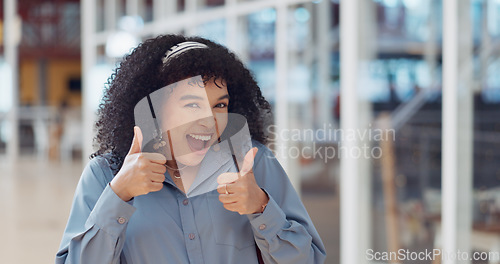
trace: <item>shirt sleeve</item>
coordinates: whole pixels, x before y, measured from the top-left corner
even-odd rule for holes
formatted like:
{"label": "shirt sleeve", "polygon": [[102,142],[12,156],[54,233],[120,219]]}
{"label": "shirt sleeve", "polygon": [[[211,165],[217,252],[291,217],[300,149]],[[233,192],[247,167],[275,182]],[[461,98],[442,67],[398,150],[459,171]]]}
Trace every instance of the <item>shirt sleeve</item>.
{"label": "shirt sleeve", "polygon": [[125,202],[118,197],[109,186],[109,182],[112,177],[112,173],[107,166],[107,162],[101,156],[90,161],[84,170],[77,186],[69,218],[62,240],[59,250],[56,255],[55,264],[70,263],[119,263],[121,253],[125,240],[125,231],[129,220],[135,210],[131,202]]}
{"label": "shirt sleeve", "polygon": [[261,251],[263,259],[265,263],[324,263],[326,258],[325,248],[305,208],[286,174],[279,163],[269,149],[262,145],[258,144],[259,151],[255,160],[253,169],[258,185],[269,195],[269,201],[263,213],[248,215],[254,233],[254,237],[257,245]]}

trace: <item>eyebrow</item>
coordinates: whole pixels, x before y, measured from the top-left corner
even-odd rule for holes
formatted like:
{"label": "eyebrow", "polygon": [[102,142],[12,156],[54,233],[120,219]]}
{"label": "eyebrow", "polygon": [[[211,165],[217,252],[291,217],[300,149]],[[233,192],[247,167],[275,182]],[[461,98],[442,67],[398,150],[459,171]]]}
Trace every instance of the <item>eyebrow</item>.
{"label": "eyebrow", "polygon": [[[205,98],[199,96],[193,95],[185,95],[181,97],[180,100],[204,100]],[[229,99],[229,94],[226,94],[218,98],[218,100]]]}
{"label": "eyebrow", "polygon": [[229,95],[230,94],[226,94],[220,97],[219,98],[218,100],[229,99],[230,98]]}
{"label": "eyebrow", "polygon": [[204,100],[204,98],[199,96],[193,95],[185,95],[181,97],[180,100],[193,100],[191,99],[200,100]]}

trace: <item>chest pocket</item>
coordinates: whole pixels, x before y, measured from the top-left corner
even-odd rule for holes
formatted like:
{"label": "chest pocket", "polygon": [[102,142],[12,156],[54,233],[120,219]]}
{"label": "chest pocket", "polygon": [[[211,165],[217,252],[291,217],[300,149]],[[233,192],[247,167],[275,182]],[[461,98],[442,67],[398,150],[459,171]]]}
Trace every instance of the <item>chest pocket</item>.
{"label": "chest pocket", "polygon": [[240,250],[255,244],[253,233],[250,223],[246,215],[240,215],[239,213],[230,211],[224,208],[222,203],[218,199],[218,195],[217,191],[212,191],[207,196],[209,210],[213,228],[214,236],[217,244],[232,246]]}

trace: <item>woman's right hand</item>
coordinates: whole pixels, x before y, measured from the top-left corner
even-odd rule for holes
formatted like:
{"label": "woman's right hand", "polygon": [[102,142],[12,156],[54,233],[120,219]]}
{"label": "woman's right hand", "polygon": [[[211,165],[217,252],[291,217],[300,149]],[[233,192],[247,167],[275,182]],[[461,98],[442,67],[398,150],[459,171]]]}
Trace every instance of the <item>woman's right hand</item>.
{"label": "woman's right hand", "polygon": [[134,136],[131,147],[126,157],[120,170],[110,183],[111,188],[122,200],[127,201],[131,200],[133,197],[161,190],[165,179],[164,173],[166,172],[166,168],[164,165],[166,161],[166,157],[159,153],[141,153],[142,133],[139,127],[135,125],[134,130]]}

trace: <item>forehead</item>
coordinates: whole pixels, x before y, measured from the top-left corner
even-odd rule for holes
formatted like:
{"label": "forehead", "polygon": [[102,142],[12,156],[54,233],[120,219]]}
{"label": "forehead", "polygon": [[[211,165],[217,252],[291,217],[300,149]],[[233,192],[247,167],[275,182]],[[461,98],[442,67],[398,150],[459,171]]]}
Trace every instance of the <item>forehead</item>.
{"label": "forehead", "polygon": [[227,87],[225,82],[221,80],[217,80],[211,79],[205,82],[200,78],[193,77],[179,82],[176,86],[172,91],[171,97],[175,98],[179,98],[185,95],[191,94],[199,96],[205,98],[211,98],[217,96],[224,95],[228,93]]}

